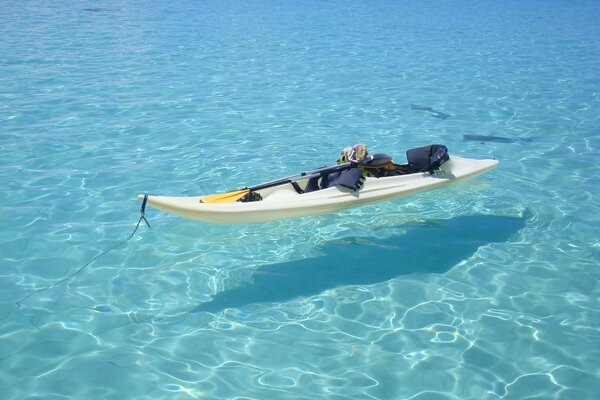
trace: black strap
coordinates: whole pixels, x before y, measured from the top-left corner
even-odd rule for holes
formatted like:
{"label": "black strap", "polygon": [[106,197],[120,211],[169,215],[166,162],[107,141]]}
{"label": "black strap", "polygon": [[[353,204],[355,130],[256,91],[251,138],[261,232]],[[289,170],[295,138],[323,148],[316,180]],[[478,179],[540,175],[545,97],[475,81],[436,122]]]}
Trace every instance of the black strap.
{"label": "black strap", "polygon": [[305,191],[300,187],[296,181],[292,181],[291,184],[295,191],[299,194],[303,194],[304,192]]}

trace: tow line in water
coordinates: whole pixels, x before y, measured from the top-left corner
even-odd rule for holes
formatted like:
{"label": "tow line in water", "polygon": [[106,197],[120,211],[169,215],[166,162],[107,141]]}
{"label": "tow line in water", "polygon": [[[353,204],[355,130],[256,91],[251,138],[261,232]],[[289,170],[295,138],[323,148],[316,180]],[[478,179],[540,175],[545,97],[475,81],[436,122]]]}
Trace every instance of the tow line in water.
{"label": "tow line in water", "polygon": [[39,289],[35,289],[25,296],[15,302],[16,307],[2,318],[0,321],[4,320],[20,308],[23,303],[36,294],[46,291],[66,283],[72,279],[83,271],[98,259],[113,250],[121,246],[133,238],[143,220],[150,230],[151,226],[145,216],[145,211],[148,195],[145,193],[140,212],[140,217],[132,233],[126,238],[110,247],[94,257],[78,269],[69,275],[45,287]]}

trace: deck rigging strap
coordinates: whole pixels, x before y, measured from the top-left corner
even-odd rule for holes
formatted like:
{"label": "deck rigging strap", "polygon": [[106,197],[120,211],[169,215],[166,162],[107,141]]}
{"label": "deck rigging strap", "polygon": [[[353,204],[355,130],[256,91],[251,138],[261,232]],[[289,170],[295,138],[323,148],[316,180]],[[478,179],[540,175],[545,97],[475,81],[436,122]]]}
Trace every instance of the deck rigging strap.
{"label": "deck rigging strap", "polygon": [[144,199],[140,211],[140,217],[132,233],[125,239],[113,245],[94,257],[84,265],[69,275],[45,287],[39,289],[35,289],[25,296],[15,302],[16,308],[11,311],[3,317],[0,321],[4,320],[21,307],[21,304],[36,294],[54,288],[67,282],[80,273],[99,258],[129,241],[134,236],[143,220],[151,230],[151,227],[145,216],[145,209],[147,202],[148,194],[144,194]]}

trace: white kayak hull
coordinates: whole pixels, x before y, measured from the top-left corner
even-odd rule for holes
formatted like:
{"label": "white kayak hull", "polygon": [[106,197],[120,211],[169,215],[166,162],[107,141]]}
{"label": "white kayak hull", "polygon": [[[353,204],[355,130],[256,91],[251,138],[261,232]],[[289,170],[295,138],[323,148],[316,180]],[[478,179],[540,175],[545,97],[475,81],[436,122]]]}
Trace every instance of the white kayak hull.
{"label": "white kayak hull", "polygon": [[[419,173],[378,178],[367,178],[362,189],[357,192],[347,189],[336,187],[300,194],[289,184],[257,191],[263,196],[263,201],[219,203],[200,203],[202,196],[184,197],[160,196],[148,196],[147,204],[159,209],[185,218],[223,224],[239,224],[254,223],[336,212],[341,210],[406,196],[446,186],[489,171],[498,165],[498,161],[493,159],[478,160],[452,156],[439,170],[432,173]],[[137,197],[143,200],[144,194]],[[299,181],[300,186],[306,183]]]}

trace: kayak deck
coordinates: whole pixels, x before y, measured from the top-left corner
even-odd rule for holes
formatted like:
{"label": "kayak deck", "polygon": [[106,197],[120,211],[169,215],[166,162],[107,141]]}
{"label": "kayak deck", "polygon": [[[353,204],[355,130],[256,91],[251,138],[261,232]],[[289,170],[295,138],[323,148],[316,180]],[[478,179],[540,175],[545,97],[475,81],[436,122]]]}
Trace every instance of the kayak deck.
{"label": "kayak deck", "polygon": [[[494,159],[479,160],[457,157],[451,157],[440,169],[433,172],[425,172],[377,178],[367,178],[362,189],[358,192],[336,186],[312,192],[299,194],[290,183],[257,191],[264,200],[249,202],[212,203],[201,203],[200,199],[205,196],[180,197],[166,196],[148,196],[147,204],[159,209],[185,218],[216,223],[235,224],[254,223],[328,213],[409,195],[438,188],[484,173],[498,166],[498,161]],[[305,188],[307,181],[297,181],[300,187]],[[143,200],[144,194],[137,197]]]}

